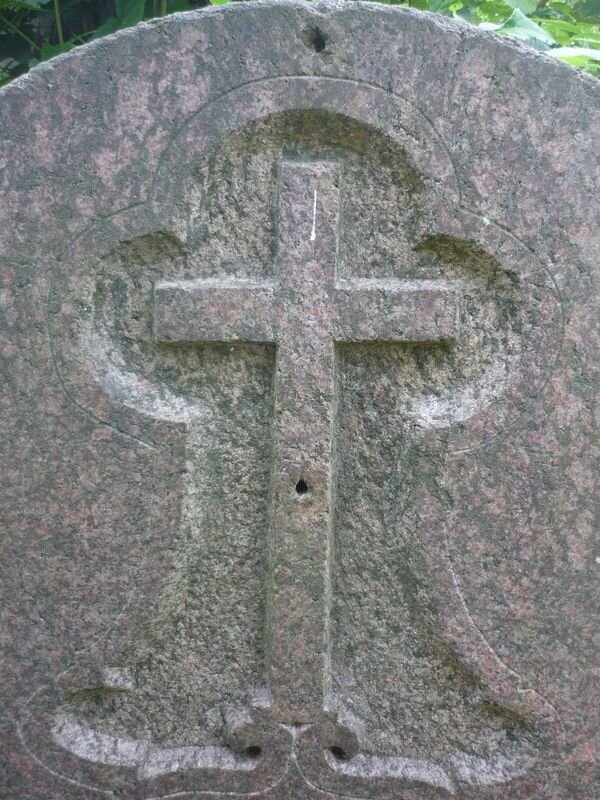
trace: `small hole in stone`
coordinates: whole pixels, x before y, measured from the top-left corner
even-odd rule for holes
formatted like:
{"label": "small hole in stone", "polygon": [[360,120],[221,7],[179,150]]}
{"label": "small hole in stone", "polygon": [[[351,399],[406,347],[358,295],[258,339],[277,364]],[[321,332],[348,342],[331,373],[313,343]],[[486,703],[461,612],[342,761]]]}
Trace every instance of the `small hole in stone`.
{"label": "small hole in stone", "polygon": [[325,49],[326,45],[326,38],[317,26],[315,29],[313,41],[314,47],[316,52],[321,52]]}
{"label": "small hole in stone", "polygon": [[249,746],[243,751],[245,755],[251,758],[255,759],[260,757],[262,753],[262,750],[260,746]]}
{"label": "small hole in stone", "polygon": [[330,752],[336,760],[342,761],[347,760],[347,755],[345,751],[341,747],[337,746],[333,746],[329,748]]}
{"label": "small hole in stone", "polygon": [[321,53],[326,47],[328,36],[317,27],[308,27],[303,32],[302,36],[306,45],[313,48],[317,53]]}
{"label": "small hole in stone", "polygon": [[303,495],[307,493],[308,491],[308,486],[305,481],[302,479],[297,483],[295,488],[298,495]]}

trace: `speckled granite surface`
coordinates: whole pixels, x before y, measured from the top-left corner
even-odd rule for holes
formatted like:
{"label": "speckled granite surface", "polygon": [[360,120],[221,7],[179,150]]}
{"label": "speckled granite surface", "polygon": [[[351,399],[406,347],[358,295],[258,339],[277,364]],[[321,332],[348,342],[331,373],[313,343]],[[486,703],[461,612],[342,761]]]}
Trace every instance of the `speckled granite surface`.
{"label": "speckled granite surface", "polygon": [[598,322],[600,290],[600,83],[521,46],[430,15],[360,3],[316,4],[260,3],[174,16],[111,36],[50,62],[0,91],[0,405],[2,441],[0,796],[9,800],[158,799],[249,795],[277,800],[347,797],[398,800],[593,800],[598,784]]}

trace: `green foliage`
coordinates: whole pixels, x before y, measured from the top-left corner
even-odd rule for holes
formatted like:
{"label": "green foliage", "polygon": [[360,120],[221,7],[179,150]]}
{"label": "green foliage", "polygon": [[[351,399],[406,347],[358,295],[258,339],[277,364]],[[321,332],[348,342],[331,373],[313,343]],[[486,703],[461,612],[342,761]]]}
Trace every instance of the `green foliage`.
{"label": "green foliage", "polygon": [[[190,10],[210,5],[223,5],[231,0],[0,0],[0,84],[26,71],[32,66],[81,44],[149,19],[178,11]],[[379,0],[390,5],[401,5],[460,19],[487,30],[519,40],[600,78],[600,0]]]}
{"label": "green foliage", "polygon": [[136,24],[141,21],[175,12],[195,9],[209,5],[209,0],[0,0],[0,83],[8,81],[38,63],[65,52],[81,44]]}
{"label": "green foliage", "polygon": [[518,39],[522,41],[535,49],[542,50],[550,49],[555,43],[554,39],[539,25],[528,17],[519,9],[515,8],[507,19],[500,24],[482,23],[480,27],[486,29]]}

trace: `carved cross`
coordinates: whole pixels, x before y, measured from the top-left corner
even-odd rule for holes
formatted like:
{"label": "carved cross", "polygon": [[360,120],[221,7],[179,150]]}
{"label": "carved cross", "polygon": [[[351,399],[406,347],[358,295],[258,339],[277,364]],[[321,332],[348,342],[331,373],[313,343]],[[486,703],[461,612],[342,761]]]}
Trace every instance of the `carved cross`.
{"label": "carved cross", "polygon": [[274,718],[287,722],[308,722],[317,718],[323,707],[328,669],[329,557],[331,547],[333,476],[333,427],[336,398],[336,343],[365,342],[442,342],[457,339],[459,324],[458,297],[449,285],[434,281],[340,279],[336,274],[339,214],[338,166],[333,163],[284,161],[281,168],[277,274],[273,283],[238,280],[161,281],[155,285],[154,334],[159,342],[263,342],[276,344],[274,467],[271,486],[270,591],[268,613],[270,691]]}

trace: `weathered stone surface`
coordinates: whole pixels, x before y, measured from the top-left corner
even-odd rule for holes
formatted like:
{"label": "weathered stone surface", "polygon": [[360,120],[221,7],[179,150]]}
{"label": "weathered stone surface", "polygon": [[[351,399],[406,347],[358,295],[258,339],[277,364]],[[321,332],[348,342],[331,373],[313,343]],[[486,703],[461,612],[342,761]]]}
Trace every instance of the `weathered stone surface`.
{"label": "weathered stone surface", "polygon": [[589,800],[598,794],[598,667],[597,421],[600,248],[600,83],[515,44],[433,16],[366,4],[259,3],[171,17],[100,41],[39,68],[0,92],[2,447],[2,798],[48,800],[244,795],[281,800],[330,797]]}

